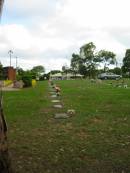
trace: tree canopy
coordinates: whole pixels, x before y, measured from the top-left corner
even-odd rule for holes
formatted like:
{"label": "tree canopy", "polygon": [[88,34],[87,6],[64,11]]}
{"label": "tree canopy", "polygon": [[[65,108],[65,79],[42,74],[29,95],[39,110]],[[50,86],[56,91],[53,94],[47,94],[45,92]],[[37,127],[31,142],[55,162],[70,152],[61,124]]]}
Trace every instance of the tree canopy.
{"label": "tree canopy", "polygon": [[127,49],[125,55],[125,57],[123,59],[123,64],[122,69],[124,73],[129,72],[130,74],[130,49]]}
{"label": "tree canopy", "polygon": [[107,66],[111,64],[115,64],[116,62],[116,57],[115,59],[116,55],[116,54],[113,53],[113,52],[105,50],[101,50],[99,51],[97,57],[98,55],[99,62],[103,63],[104,65],[104,71],[106,71]]}
{"label": "tree canopy", "polygon": [[105,50],[101,50],[98,52],[96,52],[96,47],[94,43],[93,42],[89,42],[89,43],[83,45],[80,49],[80,50],[79,54],[72,53],[71,63],[71,67],[74,73],[80,72],[78,73],[85,75],[83,76],[95,77],[96,74],[99,66],[100,66],[101,62],[104,66],[104,72],[107,69],[110,64],[115,64],[116,62],[116,57],[115,53],[114,53],[110,51]]}
{"label": "tree canopy", "polygon": [[76,76],[76,72],[77,74],[79,71],[79,66],[82,62],[80,56],[81,55],[75,54],[73,52],[71,62],[72,71]]}
{"label": "tree canopy", "polygon": [[38,66],[34,66],[31,71],[36,74],[37,77],[39,77],[45,73],[45,68],[43,66],[39,65]]}

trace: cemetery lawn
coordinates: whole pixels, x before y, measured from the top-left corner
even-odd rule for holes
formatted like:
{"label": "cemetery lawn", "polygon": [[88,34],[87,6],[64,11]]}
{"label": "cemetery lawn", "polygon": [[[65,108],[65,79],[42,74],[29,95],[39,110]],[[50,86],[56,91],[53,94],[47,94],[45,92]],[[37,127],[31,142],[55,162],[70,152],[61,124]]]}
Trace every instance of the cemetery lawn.
{"label": "cemetery lawn", "polygon": [[[77,114],[70,118],[62,120],[58,120],[54,119],[54,113],[61,112],[61,110],[55,109],[52,106],[51,99],[49,93],[49,89],[47,81],[43,82],[39,82],[36,88],[32,88],[24,89],[20,91],[6,92],[3,93],[4,99],[4,110],[8,124],[9,132],[8,131],[9,148],[15,173],[130,173],[130,88],[124,88],[112,87],[116,81],[104,81],[100,84],[96,84],[86,80],[73,80],[69,81],[55,81],[62,89],[62,95],[61,100],[64,107],[62,112],[65,112],[69,109],[75,109]],[[130,86],[130,82],[128,81],[129,86]]]}

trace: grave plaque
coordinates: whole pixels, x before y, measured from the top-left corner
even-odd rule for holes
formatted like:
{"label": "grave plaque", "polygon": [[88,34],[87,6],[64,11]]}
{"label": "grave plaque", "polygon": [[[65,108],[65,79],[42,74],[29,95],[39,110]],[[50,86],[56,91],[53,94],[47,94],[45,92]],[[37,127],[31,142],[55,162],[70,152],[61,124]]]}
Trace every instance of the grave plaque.
{"label": "grave plaque", "polygon": [[55,105],[52,107],[57,108],[63,108],[63,106],[59,104],[60,105]]}
{"label": "grave plaque", "polygon": [[52,100],[52,103],[56,103],[60,102],[60,100]]}
{"label": "grave plaque", "polygon": [[58,96],[56,95],[51,95],[52,98],[56,98]]}
{"label": "grave plaque", "polygon": [[58,119],[65,119],[70,117],[65,113],[58,113],[54,115],[56,116],[53,118]]}

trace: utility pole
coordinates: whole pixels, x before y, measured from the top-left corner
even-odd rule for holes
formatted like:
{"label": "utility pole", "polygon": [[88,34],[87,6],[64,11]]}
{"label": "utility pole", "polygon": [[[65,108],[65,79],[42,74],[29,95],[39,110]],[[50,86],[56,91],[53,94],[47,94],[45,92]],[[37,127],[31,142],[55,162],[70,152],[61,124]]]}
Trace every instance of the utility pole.
{"label": "utility pole", "polygon": [[13,53],[12,49],[11,51],[10,49],[8,53],[10,57],[10,68],[11,66],[11,56]]}

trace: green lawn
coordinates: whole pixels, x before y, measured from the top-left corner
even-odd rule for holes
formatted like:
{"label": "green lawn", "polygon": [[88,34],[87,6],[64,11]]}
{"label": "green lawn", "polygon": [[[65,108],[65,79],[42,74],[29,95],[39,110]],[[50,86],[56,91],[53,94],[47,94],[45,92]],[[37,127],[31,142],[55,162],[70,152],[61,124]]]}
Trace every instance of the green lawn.
{"label": "green lawn", "polygon": [[[53,117],[54,113],[59,111],[53,108],[50,100],[48,84],[47,82],[40,82],[36,88],[23,89],[22,91],[8,92],[4,92],[4,112],[5,112],[9,128],[9,133],[8,135],[10,152],[12,157],[12,163],[16,173],[130,173],[130,88],[126,89],[122,88],[113,87],[110,81],[105,81],[101,84],[90,83],[90,81],[80,80],[74,80],[70,81],[57,81],[56,83],[62,87],[62,95],[61,99],[64,106],[64,112],[71,108],[76,110],[76,115],[66,120],[55,120]],[[112,83],[116,83],[113,80]]]}

